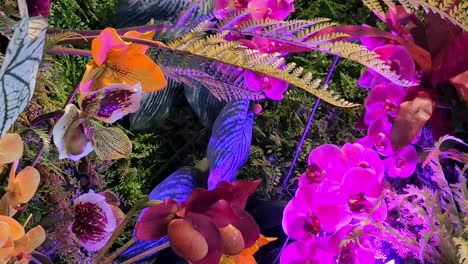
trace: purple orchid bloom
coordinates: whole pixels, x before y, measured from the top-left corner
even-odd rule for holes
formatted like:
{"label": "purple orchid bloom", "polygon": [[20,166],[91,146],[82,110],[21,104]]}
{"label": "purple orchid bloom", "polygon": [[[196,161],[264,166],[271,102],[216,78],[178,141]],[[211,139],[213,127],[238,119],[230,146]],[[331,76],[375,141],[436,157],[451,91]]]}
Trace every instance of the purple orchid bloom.
{"label": "purple orchid bloom", "polygon": [[392,83],[388,83],[390,84],[384,85],[380,84],[375,86],[372,89],[365,102],[366,112],[364,120],[367,125],[369,125],[378,119],[385,118],[389,115],[393,118],[397,116],[400,104],[402,103],[405,95],[405,90],[400,86]]}
{"label": "purple orchid bloom", "polygon": [[91,190],[90,192],[82,195],[75,199],[73,205],[75,216],[74,220],[69,227],[72,238],[89,251],[97,251],[103,247],[109,239],[116,226],[116,218],[110,205],[106,201],[104,196],[95,193]]}
{"label": "purple orchid bloom", "polygon": [[[415,65],[414,61],[412,57],[409,53],[404,47],[400,45],[390,44],[378,47],[373,50],[375,53],[379,54],[381,59],[390,63],[391,69],[401,76],[402,79],[409,80],[415,80]],[[359,86],[366,88],[372,88],[379,84],[386,84],[392,82],[369,68],[360,78],[358,82]]]}
{"label": "purple orchid bloom", "polygon": [[255,10],[249,15],[249,19],[263,19],[268,18],[278,20],[284,20],[290,13],[295,11],[294,5],[291,3],[295,0],[216,0],[215,10],[225,10],[227,11],[222,11],[217,14],[217,18],[223,18],[226,16],[228,8],[230,8],[231,3],[234,2],[234,10],[232,10],[236,12],[241,11],[246,9],[250,9]]}
{"label": "purple orchid bloom", "polygon": [[310,263],[331,264],[335,264],[334,258],[334,254],[329,252],[330,251],[326,248],[327,238],[313,238],[308,240],[302,241],[297,241],[287,246],[283,252],[280,259],[280,264],[289,264]]}
{"label": "purple orchid bloom", "polygon": [[370,126],[368,132],[368,139],[375,147],[378,153],[385,156],[393,155],[394,151],[391,144],[391,135],[392,125],[385,119],[381,118],[373,122]]}
{"label": "purple orchid bloom", "polygon": [[410,177],[413,173],[416,167],[417,159],[417,154],[416,150],[412,145],[408,145],[400,151],[394,156],[388,158],[383,161],[386,168],[390,177],[395,178],[397,177],[406,178]]}
{"label": "purple orchid bloom", "polygon": [[[355,227],[351,226],[345,226],[335,233],[328,241],[328,247],[331,253],[339,254],[339,258],[338,263],[343,264],[364,264],[375,263],[375,253],[376,251],[370,240],[369,236],[361,236],[359,239],[359,243],[353,240],[352,240],[343,246],[342,241],[352,232]],[[372,226],[365,226],[363,230],[369,232],[375,228]]]}

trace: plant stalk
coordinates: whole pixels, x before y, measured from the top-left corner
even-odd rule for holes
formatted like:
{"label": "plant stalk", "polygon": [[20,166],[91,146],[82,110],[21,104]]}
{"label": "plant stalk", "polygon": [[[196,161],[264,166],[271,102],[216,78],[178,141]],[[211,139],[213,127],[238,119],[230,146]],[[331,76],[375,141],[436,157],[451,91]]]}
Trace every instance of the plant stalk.
{"label": "plant stalk", "polygon": [[157,247],[142,253],[120,264],[129,264],[133,263],[138,260],[142,258],[157,252],[166,248],[170,246],[169,242],[167,242]]}
{"label": "plant stalk", "polygon": [[138,241],[138,238],[134,237],[131,238],[131,239],[118,249],[108,257],[101,263],[105,264],[112,263],[112,261],[116,258],[123,252],[133,245],[134,243]]}

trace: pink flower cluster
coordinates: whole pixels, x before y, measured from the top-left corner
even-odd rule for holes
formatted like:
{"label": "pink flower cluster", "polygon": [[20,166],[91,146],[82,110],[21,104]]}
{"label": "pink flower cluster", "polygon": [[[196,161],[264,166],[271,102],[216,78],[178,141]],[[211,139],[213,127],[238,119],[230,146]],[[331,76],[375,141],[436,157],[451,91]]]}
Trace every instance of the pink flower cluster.
{"label": "pink flower cluster", "polygon": [[[267,19],[280,20],[284,20],[289,14],[295,10],[293,4],[294,0],[217,0],[216,7],[217,13],[217,17],[223,19],[230,11],[239,12],[248,9],[253,10],[240,23],[250,20]],[[257,90],[262,90],[267,97],[274,100],[282,100],[283,94],[288,88],[288,82],[246,70],[244,76],[246,89]],[[251,39],[245,39],[240,36],[235,36],[231,34],[226,38],[229,40],[236,40],[242,42],[247,48],[256,50],[261,54],[272,54],[278,52],[278,43],[263,37],[255,36]],[[281,54],[286,56],[286,53]]]}
{"label": "pink flower cluster", "polygon": [[[353,144],[347,143],[341,148],[335,145],[323,145],[315,149],[310,153],[308,161],[309,166],[304,174],[299,178],[299,187],[294,198],[289,202],[284,211],[283,228],[288,236],[298,241],[290,244],[281,257],[281,264],[296,263],[297,258],[301,257],[303,261],[313,261],[321,258],[325,263],[333,263],[333,257],[337,251],[348,250],[350,256],[359,252],[354,252],[354,247],[348,244],[345,249],[338,249],[340,240],[336,238],[346,231],[352,229],[352,225],[360,220],[369,220],[377,222],[384,222],[387,216],[387,206],[382,197],[383,188],[382,183],[384,176],[384,167],[377,153],[373,149],[365,147],[359,144]],[[323,235],[334,234],[330,237]],[[331,260],[326,262],[325,259]]]}
{"label": "pink flower cluster", "polygon": [[[367,147],[374,147],[379,154],[389,158],[384,161],[384,165],[390,177],[409,177],[414,171],[417,159],[417,154],[415,148],[411,145],[406,146],[405,148],[397,152],[392,147],[391,139],[392,129],[392,123],[397,116],[401,105],[403,102],[407,93],[405,88],[394,83],[370,69],[368,69],[361,77],[358,82],[361,87],[370,88],[371,90],[365,102],[364,122],[368,129],[367,136],[357,142]],[[391,69],[401,76],[404,79],[417,82],[416,66],[413,59],[406,49],[402,45],[386,44],[383,39],[375,38],[362,38],[363,44],[369,47],[391,65]],[[418,137],[414,140],[417,141]]]}

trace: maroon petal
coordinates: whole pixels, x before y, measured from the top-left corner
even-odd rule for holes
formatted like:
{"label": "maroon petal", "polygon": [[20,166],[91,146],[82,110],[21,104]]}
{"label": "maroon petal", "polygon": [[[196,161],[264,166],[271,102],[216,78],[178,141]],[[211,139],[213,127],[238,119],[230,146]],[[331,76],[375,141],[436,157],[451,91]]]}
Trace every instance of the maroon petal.
{"label": "maroon petal", "polygon": [[237,215],[241,218],[240,220],[233,223],[231,224],[235,227],[242,233],[244,240],[246,249],[252,246],[260,236],[260,231],[258,226],[253,217],[249,214],[243,210],[238,210],[240,211],[236,211]]}
{"label": "maroon petal", "polygon": [[219,263],[222,255],[223,248],[223,244],[220,232],[215,223],[210,217],[201,214],[195,213],[191,213],[183,220],[191,222],[195,230],[201,233],[205,238],[208,245],[208,253],[205,258],[199,261],[193,262],[191,264],[208,264]]}
{"label": "maroon petal", "polygon": [[135,227],[136,233],[136,237],[141,240],[158,240],[164,236],[167,235],[169,222],[175,218],[177,212],[181,210],[179,204],[175,201],[171,199],[168,199],[164,202],[147,209],[143,211],[141,216],[138,222]]}
{"label": "maroon petal", "polygon": [[218,183],[217,187],[220,187],[225,188],[231,190],[234,194],[234,196],[232,200],[232,204],[233,208],[235,208],[244,209],[247,201],[248,197],[253,194],[256,190],[261,181],[261,180],[252,181],[238,180],[231,184],[226,181],[221,181],[223,182]]}
{"label": "maroon petal", "polygon": [[212,218],[216,224],[218,228],[222,228],[241,219],[237,216],[233,209],[228,201],[224,200],[219,200],[214,204],[210,207],[206,213],[206,215]]}
{"label": "maroon petal", "polygon": [[233,199],[233,193],[228,189],[222,188],[218,188],[209,191],[201,188],[197,188],[191,192],[184,204],[187,212],[205,213],[213,204],[220,200],[225,200],[229,202]]}

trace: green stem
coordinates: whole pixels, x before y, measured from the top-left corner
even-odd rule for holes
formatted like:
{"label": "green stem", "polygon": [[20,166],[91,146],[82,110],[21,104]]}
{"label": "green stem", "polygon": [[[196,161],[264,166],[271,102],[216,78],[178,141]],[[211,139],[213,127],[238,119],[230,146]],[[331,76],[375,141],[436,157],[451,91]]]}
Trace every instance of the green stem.
{"label": "green stem", "polygon": [[126,250],[136,242],[138,241],[138,238],[134,237],[131,239],[126,243],[118,249],[103,261],[102,264],[106,264],[110,263],[123,252]]}
{"label": "green stem", "polygon": [[[48,28],[46,33],[49,35],[57,34],[72,33],[76,33],[77,35],[86,36],[95,36],[99,35],[102,30],[80,30],[68,29],[52,28]],[[116,30],[119,34],[123,34],[130,31],[137,31],[142,33],[150,31],[159,30],[163,30],[171,26],[170,24],[154,24],[152,25],[146,25],[142,26],[117,29]]]}
{"label": "green stem", "polygon": [[155,248],[142,253],[120,264],[129,264],[133,263],[138,260],[142,258],[157,252],[166,248],[170,246],[169,242],[167,242]]}
{"label": "green stem", "polygon": [[99,262],[104,256],[111,247],[116,240],[124,230],[127,224],[135,214],[138,211],[142,209],[142,205],[146,203],[148,200],[147,196],[146,198],[136,202],[134,205],[126,215],[122,222],[120,224],[114,231],[111,237],[110,238],[101,250],[99,250],[98,254],[95,258],[92,264],[98,264]]}

